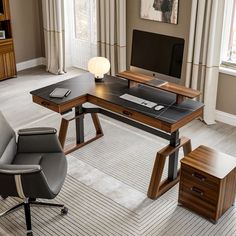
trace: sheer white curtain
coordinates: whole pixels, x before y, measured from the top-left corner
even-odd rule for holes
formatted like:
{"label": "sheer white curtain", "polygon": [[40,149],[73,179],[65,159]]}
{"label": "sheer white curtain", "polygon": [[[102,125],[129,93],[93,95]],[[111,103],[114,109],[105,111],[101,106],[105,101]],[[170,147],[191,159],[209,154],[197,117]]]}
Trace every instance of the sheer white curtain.
{"label": "sheer white curtain", "polygon": [[74,66],[82,69],[87,70],[88,59],[97,55],[97,37],[96,6],[96,0],[69,0],[65,2],[65,11],[66,33],[66,54],[67,62],[68,66]]}
{"label": "sheer white curtain", "polygon": [[45,42],[46,60],[47,71],[56,74],[63,74],[65,71],[65,42],[64,19],[64,0],[42,0],[43,19],[44,31]]}
{"label": "sheer white curtain", "polygon": [[97,6],[98,14],[97,12],[98,35],[98,55],[103,56],[109,59],[111,64],[111,74],[113,75],[118,72],[126,70],[126,0],[97,0]]}
{"label": "sheer white curtain", "polygon": [[204,102],[205,106],[204,111],[204,120],[207,124],[211,124],[215,123],[215,115],[216,101],[218,82],[220,58],[220,54],[223,22],[224,14],[224,0],[192,0],[191,20],[189,40],[189,44],[187,62],[186,86],[195,89],[199,89],[202,94],[200,99]]}

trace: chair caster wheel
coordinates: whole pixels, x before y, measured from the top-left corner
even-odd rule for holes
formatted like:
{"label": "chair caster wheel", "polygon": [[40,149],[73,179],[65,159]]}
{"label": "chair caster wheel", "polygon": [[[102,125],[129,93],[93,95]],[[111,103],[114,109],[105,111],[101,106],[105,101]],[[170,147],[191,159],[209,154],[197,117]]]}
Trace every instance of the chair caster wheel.
{"label": "chair caster wheel", "polygon": [[2,196],[0,197],[4,200],[8,198],[8,196]]}
{"label": "chair caster wheel", "polygon": [[67,207],[63,207],[61,210],[61,215],[66,215],[68,212],[68,208]]}
{"label": "chair caster wheel", "polygon": [[33,232],[27,232],[27,236],[33,236]]}

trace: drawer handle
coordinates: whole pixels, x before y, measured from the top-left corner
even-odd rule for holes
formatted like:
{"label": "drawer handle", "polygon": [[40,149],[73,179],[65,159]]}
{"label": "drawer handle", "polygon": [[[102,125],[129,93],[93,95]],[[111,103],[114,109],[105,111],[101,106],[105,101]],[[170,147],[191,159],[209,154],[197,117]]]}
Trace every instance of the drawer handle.
{"label": "drawer handle", "polygon": [[191,189],[190,190],[195,193],[199,195],[203,196],[204,194],[201,190],[195,187],[191,187]]}
{"label": "drawer handle", "polygon": [[193,173],[192,176],[200,180],[201,181],[205,181],[206,179],[207,178],[202,175],[197,173]]}
{"label": "drawer handle", "polygon": [[127,116],[132,116],[132,113],[128,111],[124,110],[123,109],[122,113]]}

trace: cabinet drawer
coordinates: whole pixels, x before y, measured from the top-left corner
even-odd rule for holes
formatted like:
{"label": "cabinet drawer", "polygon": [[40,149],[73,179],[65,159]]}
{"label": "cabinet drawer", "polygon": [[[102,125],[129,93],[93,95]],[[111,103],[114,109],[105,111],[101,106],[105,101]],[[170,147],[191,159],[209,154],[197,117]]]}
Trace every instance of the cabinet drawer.
{"label": "cabinet drawer", "polygon": [[8,52],[4,54],[1,54],[0,52],[0,80],[13,77],[16,76],[16,68],[15,61],[14,52]]}
{"label": "cabinet drawer", "polygon": [[183,186],[182,186],[181,190],[180,188],[179,202],[183,204],[183,205],[196,212],[208,218],[215,219],[216,206],[210,203],[205,201],[194,194],[193,195],[192,191],[187,188]]}
{"label": "cabinet drawer", "polygon": [[201,184],[202,183],[193,182],[189,179],[185,179],[181,178],[180,183],[180,188],[184,188],[184,189],[189,191],[189,193],[198,197],[204,201],[208,202],[216,206],[218,202],[218,195],[219,197],[218,191],[215,191]]}
{"label": "cabinet drawer", "polygon": [[203,185],[216,191],[218,190],[220,182],[220,180],[215,177],[209,175],[201,171],[185,165],[185,164],[182,163],[181,166],[181,176],[186,179],[191,179],[193,182],[200,183]]}
{"label": "cabinet drawer", "polygon": [[13,45],[12,41],[8,41],[5,43],[1,43],[0,46],[0,54],[5,54],[9,52],[12,52],[13,50]]}

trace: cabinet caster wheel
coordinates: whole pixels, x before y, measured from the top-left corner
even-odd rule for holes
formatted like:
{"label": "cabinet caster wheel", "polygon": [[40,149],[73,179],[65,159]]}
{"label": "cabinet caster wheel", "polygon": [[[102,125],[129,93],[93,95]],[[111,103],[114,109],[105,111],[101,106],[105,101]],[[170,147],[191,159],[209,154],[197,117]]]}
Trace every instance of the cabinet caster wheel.
{"label": "cabinet caster wheel", "polygon": [[67,207],[63,207],[61,210],[61,215],[66,215],[68,212],[68,208]]}

